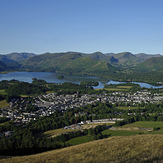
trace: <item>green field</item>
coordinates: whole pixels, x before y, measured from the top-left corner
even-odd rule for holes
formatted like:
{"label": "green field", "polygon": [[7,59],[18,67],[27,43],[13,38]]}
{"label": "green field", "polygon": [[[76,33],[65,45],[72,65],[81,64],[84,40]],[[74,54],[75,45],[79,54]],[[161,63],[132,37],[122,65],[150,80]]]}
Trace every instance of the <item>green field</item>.
{"label": "green field", "polygon": [[5,91],[6,90],[0,90],[0,94],[6,94]]}
{"label": "green field", "polygon": [[128,109],[132,110],[140,108],[143,109],[145,107],[129,107],[123,106],[125,107],[121,106],[116,107],[119,109],[126,110],[130,110]]}
{"label": "green field", "polygon": [[0,108],[7,107],[9,104],[5,101],[7,100],[3,100],[1,101],[0,102]]}
{"label": "green field", "polygon": [[46,94],[50,94],[55,92],[54,91],[47,91]]}
{"label": "green field", "polygon": [[[143,134],[163,134],[163,122],[159,121],[158,122],[156,121],[157,122],[151,121],[141,121],[137,122],[130,124],[125,125],[119,128],[122,130],[112,130],[108,129],[101,132],[103,136],[107,138],[107,137],[120,136],[127,136]],[[74,145],[83,143],[88,142],[93,140],[93,137],[91,136],[79,136],[81,137],[73,138],[70,140],[66,142],[68,143]],[[156,127],[160,127],[160,130],[156,131],[137,130],[126,130],[126,128],[131,129],[129,128],[134,128],[134,127],[151,128]],[[124,131],[123,129],[124,127]]]}
{"label": "green field", "polygon": [[68,144],[75,145],[84,143],[88,142],[93,141],[93,137],[91,136],[85,135],[87,136],[82,136],[70,139],[71,140],[67,141]]}
{"label": "green field", "polygon": [[[105,130],[101,132],[103,136],[107,138],[107,137],[120,136],[126,136],[135,135],[142,134],[145,132],[141,131],[118,131],[120,130],[116,131],[115,131],[107,129],[108,130]],[[93,136],[91,136],[85,135],[87,136],[82,136],[74,138],[73,138],[66,142],[72,145],[75,145],[84,143],[88,142],[93,141]]]}
{"label": "green field", "polygon": [[117,86],[117,88],[124,89],[129,89],[133,87],[131,86]]}
{"label": "green field", "polygon": [[65,129],[61,128],[60,129],[50,130],[45,132],[41,132],[34,135],[37,137],[54,137],[60,134],[64,133],[78,131],[75,129]]}
{"label": "green field", "polygon": [[123,91],[121,92],[126,91],[130,91],[128,90],[132,88],[132,86],[115,86],[117,87],[113,86],[114,87],[109,86],[108,89],[106,85],[106,88],[102,88],[105,90],[110,91]]}
{"label": "green field", "polygon": [[133,123],[124,125],[123,127],[122,125],[122,129],[124,126],[124,128],[131,127],[141,127],[148,128],[159,127],[163,129],[163,122],[161,121],[140,121]]}

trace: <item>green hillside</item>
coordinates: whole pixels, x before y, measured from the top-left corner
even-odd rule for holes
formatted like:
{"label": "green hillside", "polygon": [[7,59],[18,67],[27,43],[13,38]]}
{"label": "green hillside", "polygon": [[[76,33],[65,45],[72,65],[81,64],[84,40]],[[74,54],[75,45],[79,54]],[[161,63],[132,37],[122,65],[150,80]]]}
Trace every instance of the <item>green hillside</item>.
{"label": "green hillside", "polygon": [[151,58],[144,62],[138,65],[139,70],[140,69],[143,69],[147,71],[158,71],[163,72],[163,57],[156,57],[158,58],[154,57],[156,58]]}
{"label": "green hillside", "polygon": [[0,55],[0,61],[6,65],[11,68],[16,68],[20,66],[17,62],[11,59],[10,59],[5,55]]}
{"label": "green hillside", "polygon": [[21,68],[26,70],[41,71],[47,71],[63,73],[67,73],[72,74],[70,73],[76,74],[74,73],[87,74],[98,73],[98,72],[102,73],[105,72],[114,71],[115,69],[114,67],[110,65],[106,62],[93,59],[88,56],[83,57],[81,53],[70,52],[66,52],[68,53],[57,53],[51,54],[49,53],[35,56],[26,60],[25,61],[22,65]]}
{"label": "green hillside", "polygon": [[90,163],[101,163],[114,162],[118,163],[127,162],[137,163],[144,162],[154,162],[163,161],[163,135],[136,135],[134,136],[117,136],[105,139],[90,142],[61,149],[54,150],[33,155],[25,156],[20,156],[8,158],[1,159],[0,162],[5,163],[14,163],[12,162],[21,163],[32,163],[30,162],[37,163],[60,163],[64,162],[65,163],[67,162],[72,163],[76,162],[85,163],[85,162]]}

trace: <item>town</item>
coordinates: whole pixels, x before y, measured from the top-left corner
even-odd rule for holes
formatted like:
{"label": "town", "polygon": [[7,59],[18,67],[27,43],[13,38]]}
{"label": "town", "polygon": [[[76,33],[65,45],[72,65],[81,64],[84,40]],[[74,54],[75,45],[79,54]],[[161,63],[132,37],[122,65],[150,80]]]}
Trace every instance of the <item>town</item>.
{"label": "town", "polygon": [[[93,104],[98,102],[115,104],[116,103],[123,103],[125,104],[132,103],[132,106],[136,106],[137,104],[146,103],[158,103],[162,101],[163,101],[163,96],[157,93],[153,94],[146,90],[141,90],[143,91],[138,91],[132,94],[133,93],[125,92],[113,92],[109,94],[105,93],[101,94],[86,94],[80,95],[76,93],[72,95],[57,95],[56,93],[52,93],[44,95],[40,95],[36,97],[32,97],[32,100],[28,100],[28,98],[24,98],[22,97],[19,99],[14,99],[10,102],[8,107],[2,108],[1,109],[0,117],[5,117],[13,120],[17,124],[27,123],[40,117],[52,115],[55,112],[63,112],[70,108],[75,109],[75,108],[79,108],[85,106],[89,104]],[[30,106],[37,108],[33,110],[30,110],[26,109]],[[117,113],[115,114],[119,114],[121,113]]]}

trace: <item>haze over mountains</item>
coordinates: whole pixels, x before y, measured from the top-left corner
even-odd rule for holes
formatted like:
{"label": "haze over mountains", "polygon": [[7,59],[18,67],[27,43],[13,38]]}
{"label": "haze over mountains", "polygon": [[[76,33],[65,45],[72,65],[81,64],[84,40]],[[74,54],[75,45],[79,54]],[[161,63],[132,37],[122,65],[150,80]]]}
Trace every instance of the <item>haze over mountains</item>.
{"label": "haze over mountains", "polygon": [[[118,54],[110,53],[104,54],[100,52],[97,52],[89,54],[77,52],[67,52],[63,53],[47,53],[38,55],[31,53],[13,53],[4,55],[0,55],[0,71],[44,71],[49,72],[66,73],[70,74],[89,75],[100,76],[113,77],[117,78],[118,76],[122,79],[128,80],[131,75],[136,72],[146,72],[155,71],[163,73],[163,56],[159,54],[152,55],[143,53],[135,54],[128,52],[116,53]],[[160,76],[159,79],[163,79]]]}

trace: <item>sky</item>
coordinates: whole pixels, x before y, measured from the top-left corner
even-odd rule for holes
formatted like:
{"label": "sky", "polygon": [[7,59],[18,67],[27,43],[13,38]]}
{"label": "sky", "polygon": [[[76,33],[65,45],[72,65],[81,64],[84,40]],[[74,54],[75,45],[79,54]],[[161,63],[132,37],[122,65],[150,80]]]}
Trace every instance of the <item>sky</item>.
{"label": "sky", "polygon": [[0,54],[6,54],[14,52],[26,52],[40,54],[47,52],[53,53],[58,52],[64,52],[71,51],[87,53],[91,53],[99,51],[103,53],[111,53],[130,52],[134,54],[140,53],[155,54],[163,54],[163,0],[0,0]]}

